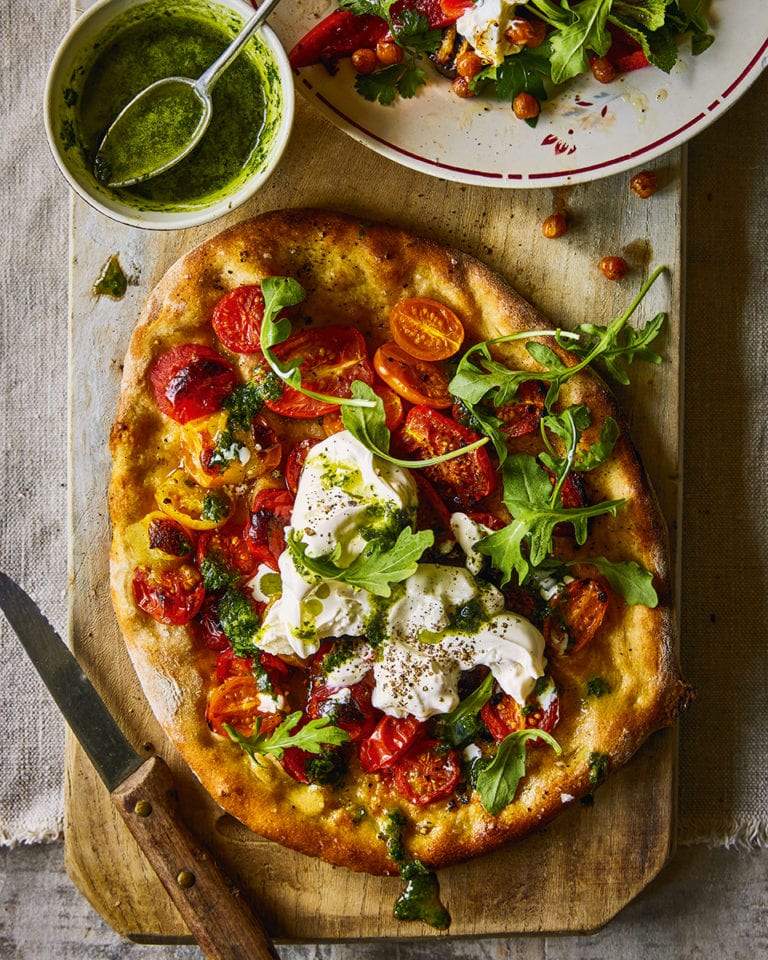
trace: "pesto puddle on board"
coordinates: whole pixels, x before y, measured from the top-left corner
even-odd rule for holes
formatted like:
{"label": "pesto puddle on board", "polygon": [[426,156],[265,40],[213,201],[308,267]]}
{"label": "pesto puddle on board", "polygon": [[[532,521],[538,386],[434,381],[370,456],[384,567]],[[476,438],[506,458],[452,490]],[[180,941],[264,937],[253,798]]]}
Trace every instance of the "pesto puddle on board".
{"label": "pesto puddle on board", "polygon": [[[277,65],[267,45],[258,37],[252,39],[212,89],[213,110],[210,124],[197,147],[173,168],[144,182],[120,189],[103,186],[107,179],[118,180],[120,171],[154,166],[152,154],[165,158],[197,123],[196,106],[187,98],[158,99],[145,116],[139,116],[121,146],[118,142],[108,158],[110,170],[99,169],[94,180],[102,183],[101,189],[131,206],[147,210],[181,210],[198,208],[235,193],[251,175],[264,167],[281,120],[283,101]],[[218,57],[242,27],[242,18],[234,10],[206,0],[152,0],[115,19],[82,55],[60,96],[58,128],[61,146],[72,154],[67,161],[93,174],[96,152],[109,126],[134,97],[152,83],[175,75],[196,79]],[[160,112],[166,121],[155,123]]]}

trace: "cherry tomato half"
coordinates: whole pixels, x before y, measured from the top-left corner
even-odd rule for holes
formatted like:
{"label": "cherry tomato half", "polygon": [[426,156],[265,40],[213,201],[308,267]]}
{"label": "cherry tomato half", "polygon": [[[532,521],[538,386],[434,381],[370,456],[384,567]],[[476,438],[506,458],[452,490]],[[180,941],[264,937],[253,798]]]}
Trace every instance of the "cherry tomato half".
{"label": "cherry tomato half", "polygon": [[[386,426],[391,431],[395,430],[402,424],[404,417],[404,407],[400,396],[383,383],[377,380],[373,385],[374,392],[382,399]],[[344,429],[341,415],[337,412],[326,414],[323,418],[323,428],[326,436],[330,436]]]}
{"label": "cherry tomato half", "polygon": [[394,773],[396,786],[401,794],[416,805],[423,806],[452,794],[459,782],[461,775],[461,767],[458,754],[454,749],[441,754],[435,751],[436,741],[425,741],[422,745],[411,751],[397,763]]}
{"label": "cherry tomato half", "polygon": [[221,528],[213,531],[204,533],[199,536],[196,556],[198,567],[207,558],[217,561],[229,570],[244,578],[253,576],[258,568],[259,561],[252,551],[240,524],[233,521]]}
{"label": "cherry tomato half", "polygon": [[373,680],[371,674],[348,688],[331,688],[320,679],[312,683],[307,705],[307,716],[314,719],[324,716],[331,717],[333,723],[347,732],[351,741],[356,741],[370,737],[374,730],[380,713],[371,704]]}
{"label": "cherry tomato half", "polygon": [[[218,598],[210,595],[205,598],[196,620],[200,637],[207,648],[219,653],[231,651],[229,640],[222,628],[218,613]],[[221,677],[218,682],[225,678]]]}
{"label": "cherry tomato half", "polygon": [[458,316],[447,306],[430,298],[419,297],[404,299],[396,303],[390,314],[389,321],[391,334],[396,344],[410,356],[423,361],[437,361],[446,359],[456,353],[464,340],[464,328]]}
{"label": "cherry tomato half", "polygon": [[480,713],[481,719],[495,740],[500,741],[513,732],[524,729],[540,729],[550,733],[559,721],[559,698],[556,687],[550,679],[541,695],[532,695],[524,711],[513,697],[505,693],[499,693],[484,705]]}
{"label": "cherry tomato half", "polygon": [[260,284],[241,286],[224,295],[216,304],[212,313],[211,322],[216,335],[226,348],[235,353],[253,354],[260,352],[260,332],[264,309],[264,300]]}
{"label": "cherry tomato half", "polygon": [[138,607],[159,623],[171,625],[181,625],[189,623],[199,610],[205,597],[205,590],[199,572],[188,563],[171,569],[154,570],[148,567],[140,566],[135,569],[132,584],[134,598]]}
{"label": "cherry tomato half", "polygon": [[507,440],[532,434],[538,430],[540,421],[544,413],[546,392],[542,384],[537,381],[525,381],[518,389],[516,399],[512,402],[496,409],[495,414],[504,423],[501,429]]}
{"label": "cherry tomato half", "polygon": [[377,350],[374,359],[374,368],[383,381],[400,396],[412,403],[435,408],[449,408],[452,403],[452,398],[448,390],[449,379],[441,365],[417,359],[409,355],[394,342],[387,342]]}
{"label": "cherry tomato half", "polygon": [[416,523],[418,530],[433,530],[435,537],[435,544],[438,545],[455,540],[450,523],[450,512],[430,481],[422,475],[423,471],[412,471],[411,475],[417,486],[418,492],[418,499]]}
{"label": "cherry tomato half", "polygon": [[263,475],[276,468],[281,460],[282,448],[274,432],[261,416],[254,417],[246,430],[232,428],[226,411],[221,411],[211,416],[198,419],[184,426],[181,437],[185,468],[202,487],[215,489],[227,485],[239,484]]}
{"label": "cherry tomato half", "polygon": [[217,657],[216,666],[216,679],[217,683],[221,684],[230,677],[239,676],[253,676],[253,659],[241,657],[235,655],[227,639],[227,648],[221,651]]}
{"label": "cherry tomato half", "polygon": [[[435,466],[424,468],[423,472],[447,502],[465,507],[475,504],[494,490],[497,482],[496,473],[484,446],[476,450]],[[399,437],[400,445],[415,459],[425,459],[443,454],[469,444],[479,439],[479,435],[446,416],[427,407],[417,406],[409,411]]]}
{"label": "cherry tomato half", "polygon": [[[372,385],[374,376],[369,362],[364,338],[356,328],[346,325],[330,325],[325,327],[299,331],[274,348],[274,354],[282,363],[297,366],[301,371],[302,386],[317,393],[344,398],[350,397],[352,381],[359,380]],[[318,417],[338,409],[338,404],[322,402],[308,396],[286,385],[282,394],[277,400],[267,400],[267,406],[274,412],[290,418],[303,419]]]}
{"label": "cherry tomato half", "polygon": [[440,6],[446,18],[451,22],[455,22],[465,11],[473,6],[474,0],[440,0]]}
{"label": "cherry tomato half", "polygon": [[[307,456],[312,447],[316,445],[320,440],[314,437],[308,437],[296,443],[291,449],[288,455],[286,462],[284,475],[287,486],[291,493],[295,495],[298,489],[299,482],[302,469]],[[333,413],[326,416],[335,416]]]}
{"label": "cherry tomato half", "polygon": [[156,403],[161,412],[182,424],[220,409],[222,401],[234,389],[236,380],[235,370],[231,363],[211,348],[197,343],[186,343],[173,348],[160,355],[153,363],[149,375]]}
{"label": "cherry tomato half", "polygon": [[575,653],[588,645],[593,639],[605,620],[610,599],[610,589],[603,578],[574,580],[564,585],[550,605],[551,614],[544,621],[543,632],[547,646],[558,655]]}
{"label": "cherry tomato half", "polygon": [[253,498],[250,518],[246,526],[244,535],[249,549],[258,562],[262,562],[277,570],[279,557],[285,549],[285,528],[290,522],[294,499],[292,494],[287,490],[270,488],[259,491]]}
{"label": "cherry tomato half", "polygon": [[456,19],[447,15],[440,0],[399,0],[392,7],[390,11],[391,17],[396,24],[400,21],[406,11],[412,10],[423,15],[431,28],[442,28],[449,25]]}
{"label": "cherry tomato half", "polygon": [[[586,505],[586,498],[584,484],[580,474],[572,472],[567,475],[560,491],[560,497],[563,507],[570,509]],[[555,525],[554,534],[559,537],[573,537],[573,526],[567,520]],[[555,482],[555,475],[548,471],[553,486]]]}
{"label": "cherry tomato half", "polygon": [[365,772],[372,772],[391,767],[417,740],[423,733],[424,723],[413,717],[408,717],[400,719],[385,715],[379,721],[373,733],[359,744],[358,751],[361,766]]}
{"label": "cherry tomato half", "polygon": [[252,734],[256,720],[260,719],[260,731],[266,734],[274,730],[283,719],[282,713],[274,712],[265,712],[260,709],[262,696],[252,675],[235,675],[228,678],[210,692],[206,713],[206,718],[213,731],[223,736],[228,736],[223,724],[227,724],[245,736]]}

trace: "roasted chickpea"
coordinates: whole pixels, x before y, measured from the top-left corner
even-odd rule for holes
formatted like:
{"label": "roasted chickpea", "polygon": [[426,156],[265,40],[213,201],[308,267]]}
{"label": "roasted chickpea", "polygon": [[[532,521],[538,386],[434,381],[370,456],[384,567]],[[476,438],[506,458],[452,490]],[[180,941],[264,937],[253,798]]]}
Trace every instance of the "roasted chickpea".
{"label": "roasted chickpea", "polygon": [[591,70],[595,79],[604,84],[608,84],[615,80],[617,75],[617,71],[607,58],[603,57],[599,57],[591,61]]}
{"label": "roasted chickpea", "polygon": [[542,224],[542,233],[545,238],[550,239],[555,239],[561,237],[567,232],[568,226],[566,216],[562,213],[554,213],[545,219]]}
{"label": "roasted chickpea", "polygon": [[519,94],[514,98],[512,106],[513,110],[516,117],[522,120],[532,119],[538,116],[540,112],[540,104],[537,98],[530,93],[524,92]]}
{"label": "roasted chickpea", "polygon": [[658,189],[658,179],[656,173],[652,171],[641,171],[632,177],[630,181],[630,187],[641,199],[647,199],[655,193]]}
{"label": "roasted chickpea", "polygon": [[486,64],[474,51],[468,50],[457,56],[455,63],[457,72],[460,78],[472,79],[480,73]]}
{"label": "roasted chickpea", "polygon": [[384,66],[388,66],[400,63],[403,59],[403,52],[401,47],[396,43],[389,41],[378,41],[376,48],[376,56],[379,62]]}
{"label": "roasted chickpea", "polygon": [[601,259],[599,265],[601,271],[606,278],[613,281],[618,281],[623,279],[626,275],[629,269],[626,261],[621,256],[606,256]]}
{"label": "roasted chickpea", "polygon": [[465,77],[460,76],[452,81],[452,88],[454,93],[461,98],[471,98],[477,95],[475,93],[470,87],[469,80]]}
{"label": "roasted chickpea", "polygon": [[363,74],[369,74],[375,71],[379,65],[379,61],[374,50],[367,48],[360,48],[352,53],[352,65],[356,72]]}
{"label": "roasted chickpea", "polygon": [[505,36],[509,43],[524,47],[535,48],[540,46],[546,38],[546,24],[540,20],[513,19],[505,32]]}

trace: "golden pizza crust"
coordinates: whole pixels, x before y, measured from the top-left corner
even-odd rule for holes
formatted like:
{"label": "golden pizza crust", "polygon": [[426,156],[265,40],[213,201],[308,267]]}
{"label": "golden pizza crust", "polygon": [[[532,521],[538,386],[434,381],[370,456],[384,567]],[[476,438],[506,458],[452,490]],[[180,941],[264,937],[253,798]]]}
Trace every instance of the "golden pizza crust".
{"label": "golden pizza crust", "polygon": [[[145,376],[154,356],[173,345],[191,340],[213,345],[210,311],[224,292],[270,275],[293,275],[308,292],[300,311],[316,325],[355,322],[374,345],[389,338],[386,319],[393,304],[404,296],[431,296],[451,306],[464,320],[468,343],[519,330],[542,328],[543,318],[506,283],[474,258],[397,229],[311,209],[270,213],[233,227],[205,242],[177,262],[154,289],[131,340],[111,442],[114,463],[109,495],[112,524],[111,590],[118,621],[149,702],[167,732],[203,785],[224,809],[263,836],[332,863],[375,873],[397,872],[378,836],[378,816],[397,805],[414,825],[407,839],[412,854],[437,867],[478,855],[540,827],[563,809],[562,795],[578,797],[589,791],[588,760],[593,751],[609,755],[611,768],[626,762],[650,733],[670,723],[689,694],[676,666],[668,552],[663,522],[649,484],[612,397],[598,377],[581,373],[563,387],[563,402],[588,404],[596,431],[609,414],[621,424],[622,435],[609,462],[586,476],[590,500],[624,498],[629,502],[616,516],[594,520],[583,555],[635,560],[652,571],[661,602],[657,609],[621,606],[590,646],[551,665],[561,696],[561,720],[555,732],[564,752],[559,758],[543,747],[529,751],[528,771],[514,803],[495,818],[485,812],[476,798],[465,804],[444,800],[419,808],[396,795],[377,777],[360,773],[339,789],[299,785],[273,761],[257,769],[237,746],[211,733],[204,719],[205,700],[211,663],[186,628],[160,626],[136,608],[131,593],[132,560],[125,538],[126,527],[156,507],[153,492],[156,481],[178,463],[172,424],[157,411]],[[597,674],[610,682],[611,695],[584,699],[584,682]],[[506,354],[518,369],[535,366],[520,342]],[[355,825],[355,813],[361,805],[369,814]]]}

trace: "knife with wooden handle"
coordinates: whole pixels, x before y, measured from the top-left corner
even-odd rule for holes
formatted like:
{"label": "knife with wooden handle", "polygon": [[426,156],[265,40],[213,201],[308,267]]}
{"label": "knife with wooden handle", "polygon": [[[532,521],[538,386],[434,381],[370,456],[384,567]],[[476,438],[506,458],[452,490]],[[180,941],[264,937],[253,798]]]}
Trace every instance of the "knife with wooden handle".
{"label": "knife with wooden handle", "polygon": [[271,939],[247,902],[229,881],[208,852],[194,837],[179,817],[172,772],[159,756],[146,760],[135,753],[73,655],[29,596],[7,576],[0,572],[0,607],[72,730],[110,792],[111,798],[208,960],[278,960]]}

